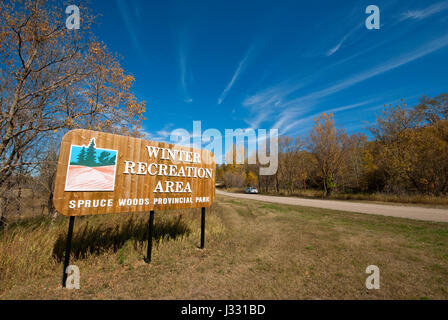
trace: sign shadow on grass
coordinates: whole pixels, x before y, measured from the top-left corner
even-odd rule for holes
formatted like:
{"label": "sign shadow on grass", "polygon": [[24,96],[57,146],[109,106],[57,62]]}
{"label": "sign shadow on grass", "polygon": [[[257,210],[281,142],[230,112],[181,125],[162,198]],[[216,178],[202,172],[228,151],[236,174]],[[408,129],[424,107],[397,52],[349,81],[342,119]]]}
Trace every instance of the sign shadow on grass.
{"label": "sign shadow on grass", "polygon": [[[101,225],[89,226],[88,222],[77,228],[75,227],[72,240],[72,247],[71,251],[72,255],[75,259],[82,259],[91,254],[97,255],[109,250],[116,252],[129,240],[134,240],[134,245],[142,247],[147,241],[148,237],[148,222],[144,219],[133,219],[132,217],[121,226],[107,227]],[[181,216],[174,220],[165,220],[154,223],[153,238],[156,242],[162,239],[175,239],[180,236],[184,236],[189,234],[190,230],[187,224],[183,221]],[[60,233],[54,245],[52,256],[59,262],[63,261],[66,242],[66,233]]]}

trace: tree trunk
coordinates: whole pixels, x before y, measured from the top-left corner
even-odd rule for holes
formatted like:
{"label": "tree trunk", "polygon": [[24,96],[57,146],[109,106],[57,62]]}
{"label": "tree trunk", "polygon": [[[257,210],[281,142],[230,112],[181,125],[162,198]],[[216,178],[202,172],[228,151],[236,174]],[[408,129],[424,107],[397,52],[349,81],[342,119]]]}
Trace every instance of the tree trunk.
{"label": "tree trunk", "polygon": [[5,202],[4,198],[0,197],[0,229],[3,228],[6,224],[5,212],[5,208],[6,200]]}
{"label": "tree trunk", "polygon": [[51,224],[53,224],[57,216],[57,212],[54,206],[53,201],[53,191],[50,191],[50,193],[47,202],[47,208],[49,217],[51,217]]}
{"label": "tree trunk", "polygon": [[327,183],[327,179],[325,176],[324,179],[323,183],[324,189],[324,197],[327,197],[328,193]]}

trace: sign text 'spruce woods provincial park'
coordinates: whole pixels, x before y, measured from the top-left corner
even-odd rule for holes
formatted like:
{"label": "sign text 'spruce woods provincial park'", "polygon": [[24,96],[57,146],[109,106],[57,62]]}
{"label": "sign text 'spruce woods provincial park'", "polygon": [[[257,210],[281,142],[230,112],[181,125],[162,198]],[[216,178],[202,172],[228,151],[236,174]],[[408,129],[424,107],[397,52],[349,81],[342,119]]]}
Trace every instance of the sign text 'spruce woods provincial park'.
{"label": "sign text 'spruce woods provincial park'", "polygon": [[210,151],[145,140],[112,134],[79,129],[68,132],[62,140],[58,164],[53,202],[57,211],[64,215],[73,216],[128,212],[144,212],[155,210],[208,207],[212,204],[215,194],[216,163],[214,155]]}

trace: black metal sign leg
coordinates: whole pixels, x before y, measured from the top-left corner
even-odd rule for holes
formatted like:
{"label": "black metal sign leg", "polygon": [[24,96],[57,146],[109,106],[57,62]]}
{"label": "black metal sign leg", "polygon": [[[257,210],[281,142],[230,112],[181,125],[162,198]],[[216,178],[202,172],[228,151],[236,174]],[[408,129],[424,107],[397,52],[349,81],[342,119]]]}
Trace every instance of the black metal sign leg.
{"label": "black metal sign leg", "polygon": [[69,225],[66,243],[66,247],[65,254],[63,270],[62,286],[66,288],[66,283],[67,277],[66,270],[69,264],[70,257],[71,251],[72,234],[73,234],[74,221],[75,217],[74,216],[70,216]]}
{"label": "black metal sign leg", "polygon": [[145,260],[146,263],[150,263],[151,262],[152,246],[153,231],[154,217],[154,211],[150,211],[150,215],[148,229],[148,239],[147,256]]}
{"label": "black metal sign leg", "polygon": [[203,249],[204,249],[205,239],[205,207],[202,207],[201,210],[201,244],[200,248]]}

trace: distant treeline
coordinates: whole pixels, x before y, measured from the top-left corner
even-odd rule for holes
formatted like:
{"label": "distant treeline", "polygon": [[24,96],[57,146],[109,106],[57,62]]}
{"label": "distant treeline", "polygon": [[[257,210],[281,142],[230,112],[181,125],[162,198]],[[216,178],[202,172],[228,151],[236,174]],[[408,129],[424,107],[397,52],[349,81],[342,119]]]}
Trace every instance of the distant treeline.
{"label": "distant treeline", "polygon": [[396,106],[386,105],[381,116],[377,118],[376,123],[369,129],[373,136],[370,142],[362,132],[349,135],[344,130],[335,128],[333,114],[323,114],[315,120],[315,124],[308,136],[294,138],[282,135],[279,139],[279,162],[277,174],[270,176],[258,176],[258,165],[246,165],[225,164],[218,167],[218,179],[228,187],[256,186],[263,192],[293,193],[311,188],[322,190],[324,195],[329,195],[333,192],[352,193],[367,193],[380,192],[396,194],[426,194],[439,196],[448,194],[448,94],[441,94],[434,98],[422,97],[419,104],[411,108],[407,107],[402,99]]}

